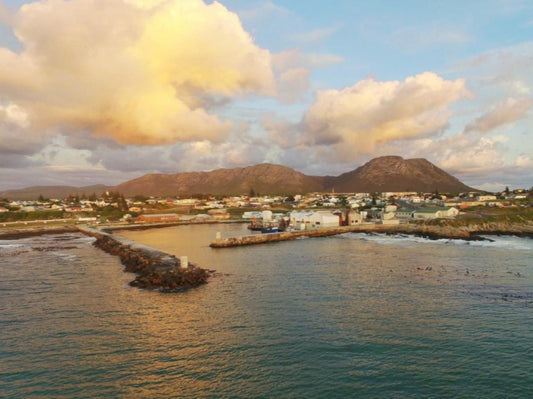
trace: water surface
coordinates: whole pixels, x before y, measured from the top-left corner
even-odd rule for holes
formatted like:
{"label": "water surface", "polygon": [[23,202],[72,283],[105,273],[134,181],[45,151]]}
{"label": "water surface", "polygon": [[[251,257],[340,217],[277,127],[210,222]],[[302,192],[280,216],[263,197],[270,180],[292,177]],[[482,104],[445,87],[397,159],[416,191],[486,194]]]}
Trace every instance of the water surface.
{"label": "water surface", "polygon": [[218,272],[208,285],[180,294],[162,294],[128,287],[132,275],[123,272],[118,259],[91,247],[91,239],[75,234],[39,237],[13,241],[0,241],[0,343],[0,396],[12,397],[288,397],[292,398],[313,397],[495,397],[528,398],[533,384],[533,289],[532,240],[509,237],[495,238],[494,242],[432,241],[411,237],[353,234],[322,238],[311,238],[259,246],[213,249],[207,246],[219,230],[223,236],[246,233],[242,225],[193,225],[119,233],[127,237],[178,255],[187,255],[190,261]]}

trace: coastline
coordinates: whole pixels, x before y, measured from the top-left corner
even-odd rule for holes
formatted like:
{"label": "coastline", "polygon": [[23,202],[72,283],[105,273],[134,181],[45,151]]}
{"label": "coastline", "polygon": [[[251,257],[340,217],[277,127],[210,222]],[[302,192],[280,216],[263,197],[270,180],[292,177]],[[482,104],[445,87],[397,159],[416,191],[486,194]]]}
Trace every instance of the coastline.
{"label": "coastline", "polygon": [[0,240],[14,240],[50,234],[80,233],[96,238],[94,246],[112,255],[119,257],[121,262],[124,266],[124,271],[133,273],[137,276],[128,285],[149,290],[157,290],[164,293],[179,292],[205,284],[214,271],[201,268],[189,262],[185,265],[181,265],[181,260],[174,256],[144,245],[111,234],[107,232],[85,226],[75,225],[53,226],[55,227],[46,226],[10,229],[0,229]]}
{"label": "coastline", "polygon": [[[424,224],[413,224],[409,223],[397,225],[365,224],[354,226],[347,226],[290,232],[243,236],[241,237],[266,237],[271,239],[259,239],[259,241],[267,241],[271,242],[289,240],[300,236],[319,237],[352,232],[396,234],[405,234],[414,235],[431,239],[448,239],[481,240],[480,235],[512,235],[523,237],[533,238],[533,222],[526,221],[519,223],[514,223],[502,221],[488,222],[467,224],[463,226]],[[0,240],[12,240],[48,234],[57,234],[77,232],[82,231],[85,227],[78,225],[65,225],[55,226],[34,226],[26,228],[16,228],[4,229],[0,227]],[[173,223],[159,223],[136,225],[101,226],[97,229],[91,229],[104,234],[111,234],[115,231],[126,230],[143,230],[147,229],[171,227],[194,224],[208,224],[247,223],[239,220],[220,221]],[[233,240],[240,237],[232,237]],[[275,239],[279,236],[283,239]],[[216,244],[211,247],[218,247]]]}
{"label": "coastline", "polygon": [[513,235],[523,237],[533,238],[533,223],[488,222],[487,223],[462,226],[445,226],[418,224],[385,225],[377,224],[363,224],[355,226],[349,226],[289,232],[285,232],[224,238],[215,240],[210,244],[210,248],[222,248],[270,243],[292,240],[302,237],[322,237],[353,232],[367,233],[402,234],[412,235],[434,240],[441,239],[459,239],[467,241],[484,240],[480,235]]}

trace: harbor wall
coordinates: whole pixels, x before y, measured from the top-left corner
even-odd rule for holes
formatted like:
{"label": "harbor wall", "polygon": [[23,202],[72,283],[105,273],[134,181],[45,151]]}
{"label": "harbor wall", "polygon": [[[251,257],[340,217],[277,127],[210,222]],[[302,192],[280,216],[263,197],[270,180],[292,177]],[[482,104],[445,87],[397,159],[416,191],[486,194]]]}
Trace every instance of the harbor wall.
{"label": "harbor wall", "polygon": [[442,226],[419,224],[376,224],[368,223],[354,226],[350,226],[299,231],[249,235],[237,237],[222,238],[216,239],[209,245],[213,248],[221,248],[250,245],[278,242],[296,239],[300,237],[322,237],[329,236],[351,232],[397,234],[406,234],[424,237],[430,239],[451,239],[474,240],[485,240],[481,235],[514,235],[528,237],[533,237],[533,224],[529,223],[513,223],[497,222],[457,227],[453,226]]}
{"label": "harbor wall", "polygon": [[94,245],[108,253],[119,257],[127,272],[136,273],[136,278],[129,283],[131,286],[164,292],[180,292],[206,283],[212,272],[189,263],[182,265],[180,259],[173,255],[168,254],[150,247],[88,227],[78,226],[79,231],[85,234],[96,238]]}

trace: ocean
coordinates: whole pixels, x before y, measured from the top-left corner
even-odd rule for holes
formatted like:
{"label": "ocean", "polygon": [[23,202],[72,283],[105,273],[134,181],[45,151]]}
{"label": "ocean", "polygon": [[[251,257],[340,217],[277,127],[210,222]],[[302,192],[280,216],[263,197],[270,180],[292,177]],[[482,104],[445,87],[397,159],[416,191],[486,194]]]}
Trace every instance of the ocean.
{"label": "ocean", "polygon": [[309,238],[257,246],[215,249],[208,246],[219,230],[223,236],[246,234],[244,225],[191,225],[138,231],[124,231],[117,234],[177,255],[188,255],[189,261],[217,272],[208,284],[179,294],[165,294],[128,287],[133,275],[124,272],[118,259],[91,246],[93,239],[74,233],[0,241],[0,398],[87,398],[106,397],[129,398],[459,398],[529,398],[533,390],[533,239],[489,236],[490,241],[430,240],[407,236],[393,236],[353,233],[323,238]]}

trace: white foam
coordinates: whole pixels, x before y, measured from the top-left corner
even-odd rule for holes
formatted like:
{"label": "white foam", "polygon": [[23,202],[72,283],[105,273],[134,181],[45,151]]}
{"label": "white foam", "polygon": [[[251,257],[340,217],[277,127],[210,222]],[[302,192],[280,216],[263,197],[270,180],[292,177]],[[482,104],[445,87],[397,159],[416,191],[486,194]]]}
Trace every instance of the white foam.
{"label": "white foam", "polygon": [[529,238],[525,238],[513,236],[480,236],[485,240],[479,241],[475,240],[471,241],[456,239],[430,239],[413,235],[401,234],[390,235],[379,233],[367,234],[369,233],[347,233],[338,237],[353,239],[357,239],[365,241],[371,241],[379,244],[390,245],[434,244],[455,245],[464,245],[476,247],[499,248],[517,250],[533,250],[533,240]]}

